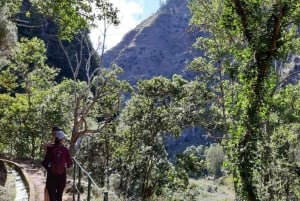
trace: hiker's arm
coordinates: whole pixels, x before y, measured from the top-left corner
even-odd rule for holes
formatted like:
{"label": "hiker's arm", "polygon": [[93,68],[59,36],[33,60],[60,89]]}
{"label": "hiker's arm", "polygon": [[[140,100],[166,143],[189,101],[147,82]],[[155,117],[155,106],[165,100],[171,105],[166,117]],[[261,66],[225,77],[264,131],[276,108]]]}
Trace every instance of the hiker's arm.
{"label": "hiker's arm", "polygon": [[49,158],[49,154],[47,151],[46,154],[42,162],[42,165],[47,171],[48,167],[50,161]]}

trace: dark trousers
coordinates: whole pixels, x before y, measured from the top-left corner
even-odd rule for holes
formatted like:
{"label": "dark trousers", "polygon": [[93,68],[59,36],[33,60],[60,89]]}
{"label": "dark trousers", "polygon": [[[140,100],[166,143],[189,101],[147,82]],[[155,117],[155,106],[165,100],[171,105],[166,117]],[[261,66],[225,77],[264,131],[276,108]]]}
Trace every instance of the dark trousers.
{"label": "dark trousers", "polygon": [[49,193],[50,201],[62,201],[62,197],[63,193],[66,183],[66,173],[65,173],[62,175],[53,175],[48,173],[47,176],[46,183],[46,187]]}

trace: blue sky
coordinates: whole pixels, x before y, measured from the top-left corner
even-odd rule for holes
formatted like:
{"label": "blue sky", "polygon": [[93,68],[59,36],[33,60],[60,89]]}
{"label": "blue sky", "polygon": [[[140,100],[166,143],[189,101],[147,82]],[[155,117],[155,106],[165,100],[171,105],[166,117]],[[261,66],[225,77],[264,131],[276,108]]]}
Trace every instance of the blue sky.
{"label": "blue sky", "polygon": [[142,15],[138,16],[138,20],[143,20],[145,19],[157,11],[161,3],[162,3],[166,0],[131,0],[141,4],[143,8],[143,12]]}
{"label": "blue sky", "polygon": [[[119,41],[120,42],[124,35],[138,24],[148,17],[155,13],[159,8],[161,3],[165,2],[165,0],[110,0],[120,11],[118,15],[121,23],[118,27],[110,26],[108,29],[106,36],[106,40],[105,44],[106,44],[105,50],[109,49],[116,45]],[[90,36],[95,48],[97,43],[99,36],[101,41],[102,31],[100,27],[91,31],[91,35]]]}

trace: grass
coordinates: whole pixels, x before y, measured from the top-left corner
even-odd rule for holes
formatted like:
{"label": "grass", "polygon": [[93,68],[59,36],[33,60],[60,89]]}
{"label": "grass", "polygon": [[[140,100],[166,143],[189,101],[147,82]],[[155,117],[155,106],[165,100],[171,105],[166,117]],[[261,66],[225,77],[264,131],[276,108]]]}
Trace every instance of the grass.
{"label": "grass", "polygon": [[198,194],[195,199],[196,200],[209,201],[233,201],[234,199],[234,193],[232,185],[232,179],[228,177],[223,177],[219,179],[207,179],[191,180],[190,182],[191,186],[193,186],[195,191],[199,193]]}
{"label": "grass", "polygon": [[190,183],[188,187],[185,191],[180,191],[170,194],[169,198],[165,199],[165,201],[220,201],[233,201],[234,199],[234,192],[232,186],[232,179],[231,179],[227,177],[224,177],[220,179],[211,179],[207,178],[203,179],[190,179]]}
{"label": "grass", "polygon": [[[223,177],[219,179],[206,178],[202,179],[190,179],[189,185],[187,189],[182,191],[170,192],[167,197],[154,197],[151,201],[206,201],[234,201],[234,194],[232,178],[230,177]],[[106,190],[102,189],[96,190],[92,188],[92,201],[104,201],[103,195]],[[108,201],[129,201],[133,199],[119,198],[114,192],[108,191]],[[83,200],[86,200],[86,192],[80,195]]]}

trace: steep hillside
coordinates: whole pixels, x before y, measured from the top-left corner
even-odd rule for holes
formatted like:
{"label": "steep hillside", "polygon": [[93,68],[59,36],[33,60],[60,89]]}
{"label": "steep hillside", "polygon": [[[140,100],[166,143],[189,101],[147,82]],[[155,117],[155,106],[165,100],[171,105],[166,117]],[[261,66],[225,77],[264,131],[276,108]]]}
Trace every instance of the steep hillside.
{"label": "steep hillside", "polygon": [[[140,79],[149,79],[155,76],[162,75],[166,77],[170,77],[174,74],[181,74],[187,79],[191,79],[193,76],[192,72],[187,72],[186,67],[193,58],[201,53],[193,48],[193,44],[201,33],[194,31],[189,25],[189,21],[191,14],[188,9],[186,0],[169,0],[159,11],[144,21],[132,30],[126,34],[122,41],[116,46],[104,54],[103,61],[104,67],[109,67],[114,63],[123,68],[124,72],[121,78],[126,80],[134,84]],[[169,153],[171,158],[177,153],[182,151],[191,144],[196,145],[208,143],[213,140],[205,138],[205,131],[200,128],[188,128],[179,139],[168,138],[166,144]],[[292,83],[296,83],[300,80],[299,67],[299,57],[295,56],[290,58],[290,65],[294,68],[282,68],[282,79],[286,78],[289,74],[294,74],[282,84]]]}
{"label": "steep hillside", "polygon": [[[103,59],[104,66],[108,67],[115,64],[123,68],[124,72],[120,78],[128,81],[133,85],[140,79],[149,79],[155,76],[162,75],[169,78],[174,74],[181,74],[187,79],[192,79],[193,73],[186,70],[186,67],[195,56],[200,54],[197,50],[193,48],[193,44],[199,34],[189,26],[189,22],[191,15],[187,7],[187,1],[183,0],[170,0],[158,11],[126,34],[121,42],[116,46],[104,54]],[[206,132],[200,128],[190,128],[185,130],[183,135],[176,139],[169,137],[166,140],[166,147],[169,154],[169,158],[174,158],[174,154],[183,152],[188,146],[206,144],[212,141],[205,136]]]}
{"label": "steep hillside", "polygon": [[[187,79],[191,79],[194,73],[186,71],[187,64],[197,55],[202,53],[193,48],[193,44],[196,40],[196,37],[203,33],[196,32],[189,25],[189,21],[191,14],[188,9],[186,0],[168,0],[166,4],[158,11],[126,34],[121,42],[116,46],[104,54],[103,59],[103,63],[105,67],[109,67],[114,63],[123,68],[124,72],[120,79],[125,79],[133,84],[140,79],[148,79],[158,75],[162,75],[166,77],[170,77],[174,74],[181,74]],[[288,76],[288,78],[285,83],[296,83],[300,80],[299,65],[299,56],[292,56],[289,61],[288,68],[283,67],[281,70],[282,79]],[[292,73],[292,77],[288,75]]]}
{"label": "steep hillside", "polygon": [[166,77],[170,77],[174,74],[182,74],[185,78],[190,79],[192,74],[186,71],[185,67],[197,53],[192,46],[196,38],[196,33],[192,31],[189,26],[189,20],[191,15],[187,7],[187,2],[182,0],[169,0],[167,4],[164,6],[156,13],[144,21],[131,31],[127,33],[121,42],[117,46],[106,52],[103,58],[103,62],[106,67],[110,66],[114,63],[123,68],[124,73],[121,79],[125,79],[134,84],[139,79],[148,79],[154,76],[162,75]]}
{"label": "steep hillside", "polygon": [[[64,52],[60,45],[58,38],[58,27],[52,20],[45,17],[40,14],[32,7],[31,3],[27,0],[23,0],[20,13],[17,16],[18,21],[23,22],[18,24],[18,38],[25,37],[30,38],[37,37],[43,40],[47,49],[47,64],[50,66],[55,67],[60,69],[60,73],[58,79],[59,80],[63,79],[63,77],[73,78],[73,75]],[[78,78],[85,81],[86,77],[85,66],[89,56],[89,52],[93,44],[89,41],[83,44],[83,48],[81,48],[81,44],[80,40],[82,36],[79,34],[73,37],[75,38],[71,41],[62,41],[63,44],[70,57],[72,65],[75,66],[77,65],[77,61],[75,57],[76,53],[78,55],[82,54],[82,61],[79,72]],[[99,59],[97,54],[91,60],[91,64],[92,68],[97,67]],[[82,31],[84,35],[88,40],[87,34]],[[30,11],[30,16],[26,15],[27,11]]]}

